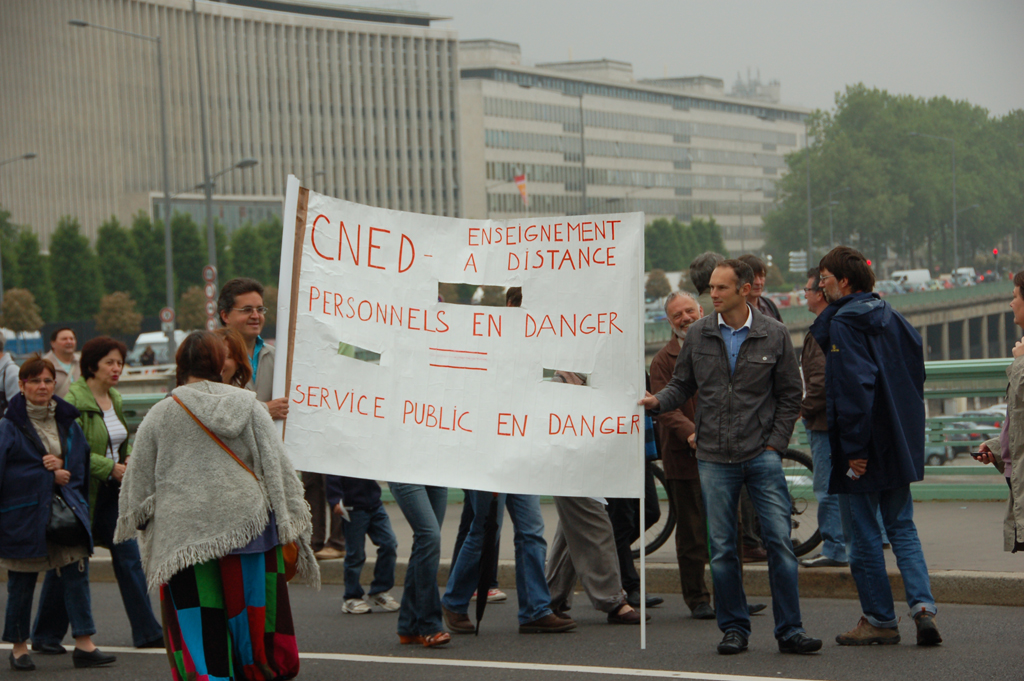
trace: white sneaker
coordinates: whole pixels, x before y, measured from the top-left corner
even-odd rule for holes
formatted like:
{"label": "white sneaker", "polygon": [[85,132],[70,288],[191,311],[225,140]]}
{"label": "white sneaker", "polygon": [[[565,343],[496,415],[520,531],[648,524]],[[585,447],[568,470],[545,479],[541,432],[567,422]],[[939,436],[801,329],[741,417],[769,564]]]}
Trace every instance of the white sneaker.
{"label": "white sneaker", "polygon": [[378,606],[386,612],[394,612],[400,610],[400,603],[393,598],[389,592],[381,592],[379,593],[370,595],[367,600],[370,604]]}
{"label": "white sneaker", "polygon": [[350,614],[367,614],[371,612],[370,605],[362,598],[345,599],[342,609],[343,613]]}

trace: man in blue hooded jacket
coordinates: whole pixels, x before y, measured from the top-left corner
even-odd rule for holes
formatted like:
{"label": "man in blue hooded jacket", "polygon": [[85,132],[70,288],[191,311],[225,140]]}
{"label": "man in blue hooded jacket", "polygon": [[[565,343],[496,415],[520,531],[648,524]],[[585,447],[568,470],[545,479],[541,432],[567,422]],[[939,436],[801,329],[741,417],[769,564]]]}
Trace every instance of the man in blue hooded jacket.
{"label": "man in blue hooded jacket", "polygon": [[830,305],[819,315],[810,331],[825,353],[826,410],[832,459],[829,493],[839,494],[843,528],[850,545],[850,567],[857,586],[863,615],[855,629],[836,637],[840,645],[898,644],[901,639],[883,552],[883,539],[875,516],[879,509],[904,581],[907,601],[917,626],[917,645],[936,645],[942,642],[935,624],[936,609],[927,569],[913,517],[913,505],[909,484],[923,479],[925,419],[923,389],[925,374],[921,337],[913,327],[885,301],[872,292],[875,278],[862,253],[843,245],[832,250],[820,262],[820,281]]}

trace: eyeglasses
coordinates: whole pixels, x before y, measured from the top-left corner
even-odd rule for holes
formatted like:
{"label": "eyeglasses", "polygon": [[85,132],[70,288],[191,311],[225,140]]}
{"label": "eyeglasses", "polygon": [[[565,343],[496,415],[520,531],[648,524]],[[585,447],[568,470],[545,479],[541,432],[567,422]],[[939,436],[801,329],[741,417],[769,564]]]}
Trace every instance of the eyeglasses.
{"label": "eyeglasses", "polygon": [[802,290],[806,293],[815,292],[820,292],[821,288],[811,288],[806,287]]}
{"label": "eyeglasses", "polygon": [[825,275],[820,275],[819,277],[819,281],[822,282],[829,278],[834,278],[835,275],[829,274]]}
{"label": "eyeglasses", "polygon": [[269,308],[262,306],[255,307],[251,306],[247,306],[240,308],[231,308],[235,311],[242,313],[246,316],[251,316],[254,311],[260,315],[264,315],[268,312]]}

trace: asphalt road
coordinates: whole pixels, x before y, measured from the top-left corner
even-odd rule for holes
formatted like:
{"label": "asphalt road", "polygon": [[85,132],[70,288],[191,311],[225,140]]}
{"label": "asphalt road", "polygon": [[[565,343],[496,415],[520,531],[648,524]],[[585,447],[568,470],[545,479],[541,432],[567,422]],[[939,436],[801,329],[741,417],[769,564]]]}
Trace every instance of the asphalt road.
{"label": "asphalt road", "polygon": [[[575,632],[557,635],[518,635],[514,591],[508,603],[489,605],[480,637],[459,636],[446,648],[430,650],[397,644],[396,614],[342,615],[343,588],[329,585],[318,592],[301,585],[290,590],[299,644],[303,657],[301,678],[320,680],[347,678],[363,681],[406,679],[447,681],[546,680],[585,678],[676,678],[739,681],[754,679],[798,679],[820,681],[906,681],[912,678],[933,681],[1003,680],[1024,678],[1018,654],[1024,645],[1021,608],[989,606],[941,605],[938,622],[945,645],[927,649],[914,646],[914,624],[903,614],[901,646],[840,649],[834,642],[834,636],[855,626],[859,613],[854,600],[805,599],[801,604],[807,632],[826,641],[822,653],[805,657],[778,654],[772,632],[772,616],[755,616],[749,652],[731,657],[718,656],[714,649],[721,636],[714,623],[691,620],[678,595],[668,596],[665,605],[651,610],[653,618],[647,629],[647,650],[640,650],[640,627],[612,626],[580,595],[572,612],[580,625]],[[111,681],[170,678],[164,652],[130,650],[130,633],[115,583],[92,585],[94,615],[99,632],[94,640],[103,648],[118,654],[118,663],[104,670],[73,670],[70,656],[33,656],[38,668],[35,677],[50,680],[102,679]]]}

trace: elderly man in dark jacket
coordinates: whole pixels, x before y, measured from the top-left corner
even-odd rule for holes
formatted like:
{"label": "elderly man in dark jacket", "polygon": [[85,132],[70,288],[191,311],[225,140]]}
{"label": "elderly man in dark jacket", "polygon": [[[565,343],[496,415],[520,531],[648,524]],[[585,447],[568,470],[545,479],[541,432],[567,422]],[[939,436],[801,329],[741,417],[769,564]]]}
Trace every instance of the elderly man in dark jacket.
{"label": "elderly man in dark jacket", "polygon": [[827,415],[833,467],[828,492],[840,495],[840,506],[845,532],[850,545],[850,567],[858,588],[863,615],[855,629],[836,637],[840,645],[896,644],[901,640],[883,553],[882,537],[875,518],[879,509],[904,582],[907,600],[917,626],[917,645],[936,645],[942,641],[935,624],[936,609],[926,565],[914,522],[910,483],[923,479],[925,418],[923,398],[924,364],[921,338],[915,329],[887,303],[872,292],[875,277],[862,254],[849,247],[836,247],[820,261],[820,280],[830,304],[812,325],[811,332],[825,353]]}
{"label": "elderly man in dark jacket", "polygon": [[761,520],[761,527],[769,557],[769,581],[773,598],[774,632],[781,653],[810,653],[821,649],[821,641],[807,636],[801,623],[796,561],[791,542],[791,503],[778,451],[787,448],[799,410],[802,391],[795,353],[786,327],[751,308],[746,301],[754,277],[751,268],[739,260],[725,260],[712,272],[711,295],[716,313],[691,324],[679,354],[672,379],[656,396],[647,393],[640,403],[649,409],[671,412],[697,393],[693,440],[708,521],[712,569],[718,625],[725,635],[718,647],[719,654],[736,654],[746,649],[751,630],[737,547],[737,509],[741,485],[746,484]]}

